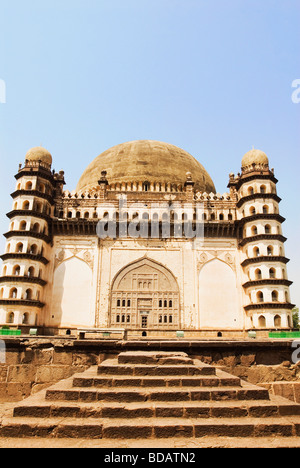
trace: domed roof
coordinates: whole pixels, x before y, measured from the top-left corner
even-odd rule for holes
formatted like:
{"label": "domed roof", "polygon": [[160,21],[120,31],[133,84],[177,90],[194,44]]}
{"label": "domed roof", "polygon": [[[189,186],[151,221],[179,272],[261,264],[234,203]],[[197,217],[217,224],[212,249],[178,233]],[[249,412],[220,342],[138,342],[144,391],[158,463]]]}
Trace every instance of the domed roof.
{"label": "domed roof", "polygon": [[77,193],[93,187],[97,187],[102,171],[106,171],[109,184],[117,183],[144,182],[144,181],[160,183],[183,184],[186,180],[186,173],[190,171],[196,189],[205,192],[215,192],[215,186],[210,176],[201,164],[191,155],[185,151],[171,144],[150,140],[138,140],[117,145],[105,151],[93,160],[82,175],[77,186]]}
{"label": "domed roof", "polygon": [[39,161],[51,165],[52,163],[52,157],[49,151],[48,151],[44,148],[40,146],[32,148],[26,153],[25,160],[34,161],[38,162]]}
{"label": "domed roof", "polygon": [[242,167],[244,167],[252,165],[253,163],[258,164],[269,164],[269,161],[267,155],[262,151],[257,149],[253,149],[251,150],[245,154],[242,160]]}

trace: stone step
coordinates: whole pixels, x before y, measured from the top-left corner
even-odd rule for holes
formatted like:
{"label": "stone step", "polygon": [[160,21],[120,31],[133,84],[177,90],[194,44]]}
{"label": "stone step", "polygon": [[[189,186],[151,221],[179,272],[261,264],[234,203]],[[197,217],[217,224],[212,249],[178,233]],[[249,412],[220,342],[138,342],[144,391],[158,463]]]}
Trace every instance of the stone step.
{"label": "stone step", "polygon": [[133,351],[131,352],[123,352],[118,355],[118,364],[129,364],[160,365],[182,365],[180,364],[189,365],[187,364],[193,365],[193,361],[186,353],[182,352],[155,352]]}
{"label": "stone step", "polygon": [[[270,437],[295,439],[300,433],[300,405],[269,394],[268,390],[248,383],[238,378],[194,360],[185,364],[186,356],[177,355],[167,356],[157,353],[153,356],[146,355],[149,363],[133,362],[128,361],[145,359],[145,354],[127,353],[117,359],[106,361],[102,365],[93,367],[86,371],[59,382],[15,405],[9,414],[5,414],[0,421],[0,436],[7,438],[33,438],[102,440],[135,440],[146,439],[150,441],[180,439],[190,440],[222,437],[251,440]],[[174,359],[179,359],[176,365]]]}
{"label": "stone step", "polygon": [[[103,449],[120,449],[128,451],[128,449],[141,449],[141,453],[146,446],[150,454],[152,449],[159,449],[163,448],[167,449],[167,453],[175,454],[179,457],[183,449],[190,449],[189,453],[194,454],[196,449],[207,448],[211,449],[216,448],[230,449],[237,448],[241,449],[246,448],[265,449],[280,448],[293,449],[300,448],[300,440],[299,436],[285,437],[275,436],[277,437],[221,437],[207,436],[198,438],[190,437],[186,438],[176,437],[177,438],[143,439],[115,439],[103,438],[105,439],[59,438],[9,438],[7,437],[0,439],[0,448],[29,448],[55,448],[72,449],[76,448]],[[150,457],[146,454],[143,454],[146,460]],[[175,459],[176,464],[176,455],[172,455]]]}
{"label": "stone step", "polygon": [[182,375],[186,376],[199,375],[215,375],[216,371],[214,367],[204,366],[199,367],[195,365],[163,365],[129,364],[119,364],[117,360],[114,359],[105,361],[98,366],[98,374],[102,375],[129,376],[175,376]]}
{"label": "stone step", "polygon": [[197,376],[168,376],[164,378],[163,377],[149,376],[104,376],[98,375],[92,371],[80,376],[74,377],[73,382],[73,387],[111,387],[115,388],[120,387],[133,387],[137,388],[142,387],[203,387],[236,386],[240,386],[240,379],[220,371],[218,371],[217,375]]}
{"label": "stone step", "polygon": [[269,400],[269,394],[266,389],[248,384],[240,387],[228,387],[224,386],[216,387],[167,387],[169,388],[162,387],[148,388],[150,387],[139,388],[127,387],[106,389],[101,387],[75,387],[71,388],[63,381],[50,388],[46,392],[46,399],[55,401],[59,400],[72,401],[84,401],[95,402],[104,401],[127,402],[160,401],[200,401],[229,400]]}
{"label": "stone step", "polygon": [[220,419],[216,418],[204,419],[191,419],[165,418],[129,420],[117,419],[96,418],[84,420],[80,418],[25,418],[4,418],[0,427],[0,437],[15,437],[22,438],[26,437],[79,438],[97,439],[106,438],[110,439],[171,438],[177,437],[186,438],[213,437],[260,437],[294,437],[300,435],[300,416],[295,416],[286,420],[281,420],[270,418],[263,420],[259,418]]}
{"label": "stone step", "polygon": [[16,405],[13,411],[14,417],[33,417],[46,418],[55,417],[100,418],[164,418],[174,417],[181,418],[230,418],[251,417],[260,418],[278,417],[296,415],[300,416],[300,406],[282,398],[278,397],[272,397],[271,400],[262,400],[258,402],[248,401],[228,401],[176,402],[172,403],[168,402],[157,403],[147,402],[135,403],[101,402],[96,405],[84,402],[67,402],[63,401],[49,402],[44,399],[45,391],[43,395],[36,395]]}

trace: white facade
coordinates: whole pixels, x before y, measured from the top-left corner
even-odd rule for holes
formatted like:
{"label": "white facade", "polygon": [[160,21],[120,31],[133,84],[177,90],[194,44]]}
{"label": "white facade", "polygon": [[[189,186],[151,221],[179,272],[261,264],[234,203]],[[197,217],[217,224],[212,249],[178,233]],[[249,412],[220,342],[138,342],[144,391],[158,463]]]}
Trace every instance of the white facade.
{"label": "white facade", "polygon": [[[64,173],[51,173],[51,159],[27,157],[24,167],[20,166],[13,201],[5,252],[2,256],[3,261],[0,288],[0,322],[1,326],[37,327],[45,333],[61,333],[90,328],[106,329],[123,328],[134,335],[169,336],[180,330],[191,336],[205,335],[216,336],[225,333],[242,334],[250,330],[288,329],[292,327],[292,309],[284,248],[285,239],[282,233],[282,218],[279,213],[280,199],[276,192],[276,180],[261,152],[259,161],[254,149],[253,163],[242,163],[242,173],[235,176],[230,173],[229,192],[223,195],[198,191],[194,187],[193,174],[188,173],[181,186],[144,181],[111,185],[104,172],[97,187],[71,193],[63,191]],[[98,223],[103,219],[115,220],[115,238],[99,236]],[[186,237],[183,225],[186,220],[200,224],[203,236]],[[120,197],[128,202],[125,210],[127,235],[122,235],[120,204]],[[170,232],[164,230],[164,213],[170,205]],[[138,236],[129,235],[131,230],[139,232]],[[250,151],[243,160],[251,158]]]}

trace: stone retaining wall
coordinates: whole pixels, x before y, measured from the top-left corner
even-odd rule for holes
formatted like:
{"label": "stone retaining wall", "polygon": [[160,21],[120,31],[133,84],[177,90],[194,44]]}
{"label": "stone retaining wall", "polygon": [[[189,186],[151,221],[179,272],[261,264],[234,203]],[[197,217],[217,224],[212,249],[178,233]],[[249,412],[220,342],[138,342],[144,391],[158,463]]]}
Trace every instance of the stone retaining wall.
{"label": "stone retaining wall", "polygon": [[18,401],[58,381],[69,377],[78,372],[84,371],[90,366],[99,364],[105,359],[115,356],[123,351],[138,350],[182,351],[209,364],[218,366],[230,373],[246,380],[252,383],[266,386],[274,393],[299,401],[300,371],[300,365],[291,363],[292,351],[292,341],[286,340],[274,341],[270,340],[260,341],[256,340],[234,341],[217,340],[213,341],[187,341],[183,340],[169,341],[129,341],[125,342],[109,340],[75,340],[71,338],[44,338],[40,337],[32,338],[17,338],[9,337],[4,340],[6,350],[5,357],[0,364],[0,401],[4,402],[13,401]]}

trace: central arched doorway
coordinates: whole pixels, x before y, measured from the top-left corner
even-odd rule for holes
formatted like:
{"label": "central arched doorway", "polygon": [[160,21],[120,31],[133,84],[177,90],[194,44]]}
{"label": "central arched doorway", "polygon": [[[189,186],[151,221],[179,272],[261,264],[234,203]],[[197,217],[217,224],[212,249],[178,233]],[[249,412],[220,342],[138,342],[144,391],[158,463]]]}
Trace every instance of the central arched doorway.
{"label": "central arched doorway", "polygon": [[110,326],[116,326],[134,329],[141,329],[145,330],[150,328],[167,329],[177,329],[180,325],[180,311],[179,290],[177,282],[174,276],[167,268],[155,261],[147,258],[143,258],[126,266],[117,274],[112,283],[111,291],[110,314]]}

